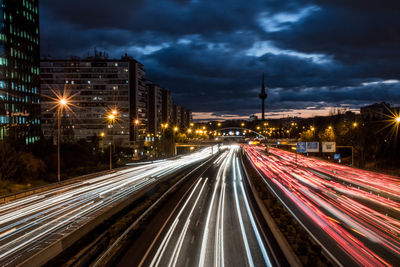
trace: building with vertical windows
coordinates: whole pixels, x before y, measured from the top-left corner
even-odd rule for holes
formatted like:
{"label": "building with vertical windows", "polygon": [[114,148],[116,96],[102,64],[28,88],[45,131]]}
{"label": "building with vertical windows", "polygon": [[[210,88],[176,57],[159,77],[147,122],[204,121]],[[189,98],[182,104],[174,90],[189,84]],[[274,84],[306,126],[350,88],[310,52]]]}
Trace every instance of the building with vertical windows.
{"label": "building with vertical windows", "polygon": [[191,111],[184,107],[181,107],[181,111],[180,113],[181,117],[180,122],[180,127],[183,128],[188,128],[192,119],[192,115]]}
{"label": "building with vertical windows", "polygon": [[181,106],[177,105],[178,104],[173,104],[172,107],[172,123],[177,126],[181,126],[181,118],[182,120],[181,111]]}
{"label": "building with vertical windows", "polygon": [[148,82],[148,125],[149,133],[153,134],[157,134],[161,130],[162,116],[162,111],[163,91],[165,90],[158,85],[151,82]]}
{"label": "building with vertical windows", "polygon": [[172,120],[172,113],[173,103],[172,98],[171,91],[164,89],[162,92],[162,123],[170,123]]}
{"label": "building with vertical windows", "polygon": [[[68,138],[74,140],[85,139],[90,140],[96,136],[102,138],[106,144],[110,140],[121,146],[128,147],[141,147],[147,134],[148,120],[147,116],[148,108],[148,96],[145,78],[145,70],[143,65],[132,58],[126,55],[119,59],[109,59],[105,53],[95,51],[95,55],[84,59],[74,58],[63,60],[45,59],[41,60],[41,77],[42,81],[41,88],[43,97],[42,106],[42,128],[44,136],[48,138],[53,138],[57,129],[57,114],[53,108],[54,102],[48,97],[54,97],[53,91],[65,91],[70,96],[71,110],[64,109],[62,124],[62,138]],[[116,120],[112,123],[107,119],[107,115],[116,109]]]}
{"label": "building with vertical windows", "polygon": [[0,111],[0,141],[9,136],[22,140],[28,144],[37,141],[40,137],[41,133],[40,126],[40,101],[39,96],[40,92],[39,83],[40,52],[39,41],[39,19],[38,0],[0,0]]}

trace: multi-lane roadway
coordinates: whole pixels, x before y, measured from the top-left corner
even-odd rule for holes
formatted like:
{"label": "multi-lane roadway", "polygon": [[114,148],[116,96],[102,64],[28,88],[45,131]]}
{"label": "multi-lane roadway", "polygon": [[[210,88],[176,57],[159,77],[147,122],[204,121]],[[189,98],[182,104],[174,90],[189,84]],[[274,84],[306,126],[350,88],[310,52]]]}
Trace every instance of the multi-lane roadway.
{"label": "multi-lane roadway", "polygon": [[299,155],[270,147],[268,155],[261,148],[246,146],[246,151],[250,159],[264,178],[265,184],[281,201],[315,239],[339,265],[349,266],[353,265],[372,266],[398,266],[400,262],[400,182],[398,178],[339,165]]}
{"label": "multi-lane roadway", "polygon": [[[148,246],[138,265],[143,266],[270,266],[279,266],[286,261],[279,259],[277,255],[279,248],[272,244],[264,232],[265,227],[260,227],[260,223],[253,210],[245,184],[245,179],[240,160],[240,146],[229,146],[215,161],[196,178],[191,186],[177,204],[156,236]],[[120,261],[118,266],[126,266],[136,257],[135,252],[138,244],[134,244]]]}
{"label": "multi-lane roadway", "polygon": [[125,198],[156,182],[160,179],[189,166],[195,166],[217,152],[216,148],[206,148],[198,152],[171,160],[166,160],[125,169],[109,174],[64,186],[0,205],[0,266],[14,266],[68,234],[72,232],[103,212],[111,208]]}

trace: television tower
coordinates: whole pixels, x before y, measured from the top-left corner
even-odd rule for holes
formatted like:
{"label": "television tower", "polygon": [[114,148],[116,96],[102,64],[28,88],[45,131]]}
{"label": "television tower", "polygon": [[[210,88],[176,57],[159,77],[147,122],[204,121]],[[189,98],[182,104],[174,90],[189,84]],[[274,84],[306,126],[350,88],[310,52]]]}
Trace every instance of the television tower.
{"label": "television tower", "polygon": [[261,98],[262,104],[262,121],[266,120],[265,119],[264,110],[265,109],[264,106],[265,100],[267,97],[268,96],[265,91],[264,78],[264,71],[262,75],[262,80],[261,93],[259,95],[260,100]]}

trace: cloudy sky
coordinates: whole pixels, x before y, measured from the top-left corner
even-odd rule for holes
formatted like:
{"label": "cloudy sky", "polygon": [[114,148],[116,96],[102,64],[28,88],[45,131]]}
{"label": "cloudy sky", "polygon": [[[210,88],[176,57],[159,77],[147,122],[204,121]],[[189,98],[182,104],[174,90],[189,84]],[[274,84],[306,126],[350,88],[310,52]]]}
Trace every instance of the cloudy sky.
{"label": "cloudy sky", "polygon": [[175,101],[193,110],[196,118],[236,118],[260,112],[260,102],[257,97],[260,89],[262,71],[264,72],[267,89],[266,112],[270,117],[295,116],[309,116],[329,113],[332,108],[342,107],[352,109],[375,102],[387,101],[393,104],[400,104],[400,1],[396,0],[190,0],[73,0],[64,1],[41,0],[40,4],[42,56],[51,56],[55,58],[65,58],[71,56],[84,56],[95,48],[105,51],[112,57],[120,57],[126,51],[145,65],[147,78],[171,90]]}

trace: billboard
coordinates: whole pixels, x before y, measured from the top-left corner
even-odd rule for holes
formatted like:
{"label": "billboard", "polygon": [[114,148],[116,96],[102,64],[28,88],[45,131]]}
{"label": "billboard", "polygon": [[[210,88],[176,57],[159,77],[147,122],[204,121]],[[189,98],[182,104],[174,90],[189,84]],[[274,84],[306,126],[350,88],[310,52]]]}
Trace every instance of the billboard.
{"label": "billboard", "polygon": [[319,152],[319,142],[306,142],[306,148],[307,152]]}
{"label": "billboard", "polygon": [[300,153],[305,153],[307,152],[306,147],[306,143],[304,142],[297,142],[297,152]]}
{"label": "billboard", "polygon": [[322,152],[331,152],[335,153],[336,151],[336,142],[322,142]]}

